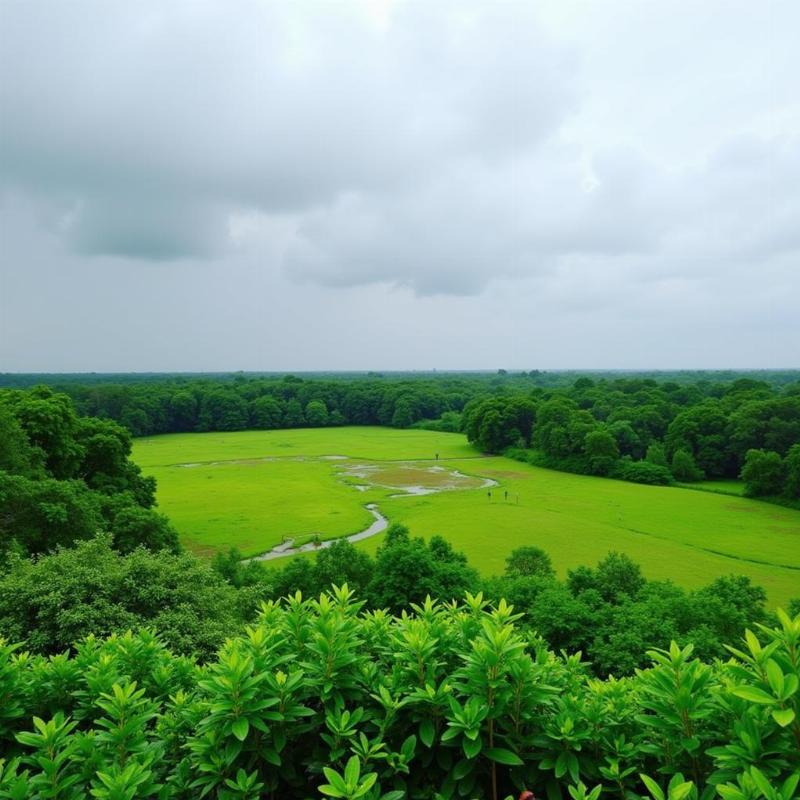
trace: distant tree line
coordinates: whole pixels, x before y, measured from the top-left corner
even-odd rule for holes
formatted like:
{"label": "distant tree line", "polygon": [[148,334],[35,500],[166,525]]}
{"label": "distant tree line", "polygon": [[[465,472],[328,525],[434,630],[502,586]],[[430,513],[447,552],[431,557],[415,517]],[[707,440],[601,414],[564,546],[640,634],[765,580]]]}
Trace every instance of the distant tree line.
{"label": "distant tree line", "polygon": [[462,423],[469,440],[488,453],[504,452],[539,465],[581,473],[615,477],[643,483],[662,484],[724,478],[744,478],[750,496],[781,495],[789,500],[800,499],[800,384],[790,384],[779,389],[763,381],[741,378],[728,384],[683,384],[640,379],[597,381],[581,377],[570,388],[509,396],[486,395],[472,399],[464,408]]}
{"label": "distant tree line", "polygon": [[444,414],[456,415],[451,427],[460,427],[458,414],[477,390],[472,382],[462,379],[400,380],[358,379],[306,380],[292,376],[277,378],[247,378],[239,376],[231,380],[184,379],[125,384],[70,384],[63,387],[81,414],[116,420],[135,436],[181,432],[230,431],[250,429],[271,429],[352,425],[379,425],[406,428],[422,420],[440,420]]}
{"label": "distant tree line", "polygon": [[[25,388],[40,382],[72,397],[79,414],[116,420],[136,436],[178,432],[360,425],[415,426],[446,430],[462,430],[463,422],[460,415],[467,403],[476,399],[521,397],[536,402],[563,396],[571,398],[600,421],[625,421],[628,408],[643,406],[651,419],[637,434],[650,439],[651,427],[670,423],[679,411],[728,395],[732,387],[761,387],[770,396],[800,395],[800,371],[758,372],[759,380],[734,372],[594,373],[528,371],[514,373],[501,370],[496,373],[352,373],[297,376],[291,375],[228,374],[224,375],[0,375],[0,386]],[[485,437],[493,453],[497,446],[497,435]],[[506,446],[518,444],[506,435]]]}

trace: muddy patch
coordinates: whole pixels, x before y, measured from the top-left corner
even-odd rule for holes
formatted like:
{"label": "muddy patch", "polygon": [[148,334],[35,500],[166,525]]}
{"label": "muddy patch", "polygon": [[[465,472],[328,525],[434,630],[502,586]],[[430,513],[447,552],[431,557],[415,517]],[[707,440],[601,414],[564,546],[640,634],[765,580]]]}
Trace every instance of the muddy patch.
{"label": "muddy patch", "polygon": [[403,496],[408,495],[417,496],[446,491],[476,489],[496,485],[496,480],[462,474],[457,470],[438,465],[430,465],[416,462],[400,463],[390,463],[360,462],[342,469],[340,474],[346,479],[355,479],[359,481],[357,488],[365,485],[398,490],[400,494],[392,496]]}

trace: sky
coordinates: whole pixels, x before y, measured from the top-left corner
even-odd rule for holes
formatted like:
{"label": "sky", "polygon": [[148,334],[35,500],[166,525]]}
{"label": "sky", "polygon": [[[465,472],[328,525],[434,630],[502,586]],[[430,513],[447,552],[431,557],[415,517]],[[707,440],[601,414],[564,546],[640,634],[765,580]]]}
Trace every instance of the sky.
{"label": "sky", "polygon": [[800,360],[800,5],[796,0],[515,0],[334,0],[136,0],[0,0],[0,372],[307,370],[797,368]]}

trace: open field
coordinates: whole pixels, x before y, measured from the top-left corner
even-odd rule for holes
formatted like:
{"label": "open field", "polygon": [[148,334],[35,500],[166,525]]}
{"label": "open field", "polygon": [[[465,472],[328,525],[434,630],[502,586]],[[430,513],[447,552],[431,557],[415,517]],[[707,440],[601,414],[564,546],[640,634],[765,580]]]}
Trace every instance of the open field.
{"label": "open field", "polygon": [[[560,575],[578,564],[593,564],[611,550],[624,551],[640,563],[649,578],[669,578],[686,587],[700,586],[722,574],[743,573],[768,590],[771,603],[780,604],[800,594],[800,511],[715,492],[639,485],[545,470],[499,457],[479,458],[461,435],[375,428],[328,429],[175,435],[136,440],[133,458],[158,479],[160,508],[173,520],[188,548],[204,553],[234,545],[247,555],[263,552],[284,538],[320,533],[324,539],[354,533],[372,522],[364,505],[374,501],[391,521],[403,521],[417,534],[446,536],[485,575],[501,571],[508,552],[523,544],[536,544],[549,552]],[[382,539],[382,534],[357,545],[373,552]],[[499,482],[488,497],[487,478]],[[447,490],[421,494],[418,489]],[[327,459],[323,456],[344,456],[348,459]]]}
{"label": "open field", "polygon": [[[197,434],[177,434],[136,439],[133,459],[158,480],[160,507],[180,530],[184,544],[193,551],[205,555],[234,545],[246,555],[256,555],[290,537],[299,542],[319,534],[323,538],[341,537],[367,527],[373,518],[364,506],[370,499],[353,487],[382,482],[389,487],[419,486],[420,471],[432,467],[438,452],[442,459],[477,455],[461,435],[362,427]],[[444,480],[441,472],[427,474],[431,487],[438,487]],[[386,462],[424,460],[415,471],[409,465]],[[369,482],[358,476],[360,467],[371,473]],[[375,490],[378,498],[393,493],[390,487],[383,491]],[[355,458],[336,459],[345,453]]]}
{"label": "open field", "polygon": [[399,430],[388,428],[363,426],[359,427],[250,431],[230,433],[171,434],[135,439],[134,460],[142,467],[171,464],[232,459],[297,456],[312,457],[341,454],[357,459],[398,460],[434,459],[437,452],[444,458],[468,457],[478,455],[462,435],[415,430]]}

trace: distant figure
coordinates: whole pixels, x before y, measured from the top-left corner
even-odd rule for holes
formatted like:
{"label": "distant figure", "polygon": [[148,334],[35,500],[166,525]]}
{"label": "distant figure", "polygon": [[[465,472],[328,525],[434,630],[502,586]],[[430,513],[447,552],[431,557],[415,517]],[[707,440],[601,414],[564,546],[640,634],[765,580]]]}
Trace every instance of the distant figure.
{"label": "distant figure", "polygon": [[436,453],[435,457],[437,462],[439,459],[439,453]]}
{"label": "distant figure", "polygon": [[508,491],[506,490],[505,489],[504,496],[505,501],[508,501]]}
{"label": "distant figure", "polygon": [[487,492],[487,496],[489,500],[491,500],[492,494],[491,490],[490,490],[488,491]]}

